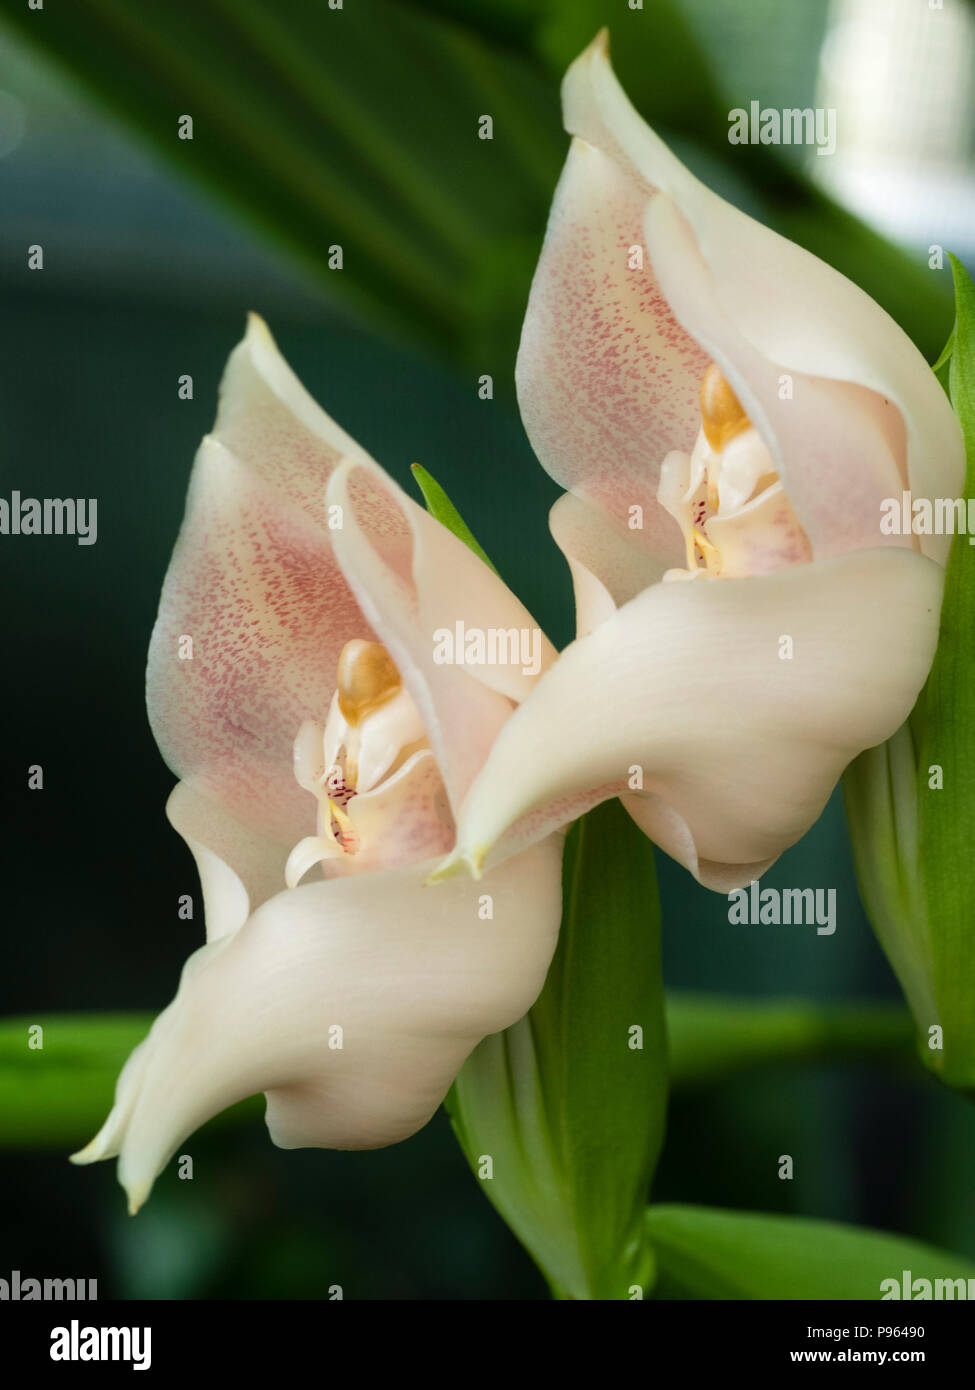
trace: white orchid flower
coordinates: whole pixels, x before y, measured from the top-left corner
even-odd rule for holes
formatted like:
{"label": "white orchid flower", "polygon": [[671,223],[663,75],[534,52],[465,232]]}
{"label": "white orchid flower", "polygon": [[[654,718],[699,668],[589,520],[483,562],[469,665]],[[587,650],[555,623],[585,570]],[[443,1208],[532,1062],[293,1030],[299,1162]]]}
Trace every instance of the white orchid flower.
{"label": "white orchid flower", "polygon": [[[184,1139],[211,1116],[243,1097],[265,1091],[270,1135],[277,1145],[369,1148],[403,1139],[427,1122],[476,1042],[522,1017],[541,989],[558,934],[561,894],[561,842],[556,835],[504,860],[481,886],[465,881],[425,888],[430,868],[453,844],[455,813],[503,726],[537,679],[516,665],[445,665],[434,660],[434,633],[462,621],[470,628],[536,630],[527,612],[490,568],[406,495],[312,400],[284,362],[263,322],[253,317],[224,374],[217,423],[196,457],[184,522],[166,579],[149,658],[147,706],[165,761],[180,778],[166,812],[194,854],[203,886],[208,942],[187,961],[176,997],[126,1063],[106,1125],[75,1161],[86,1163],[116,1155],[133,1212]],[[542,668],[555,656],[543,639]]]}
{"label": "white orchid flower", "polygon": [[440,874],[478,868],[509,825],[529,819],[540,834],[554,805],[563,817],[616,794],[648,835],[708,886],[724,893],[757,877],[816,820],[848,761],[896,732],[915,702],[934,654],[948,537],[882,534],[882,503],[886,498],[958,496],[964,475],[961,432],[944,394],[918,350],[880,307],[838,272],[723,201],[689,172],[636,113],[613,74],[604,33],[572,64],[563,87],[565,125],[574,138],[555,198],[523,330],[517,370],[521,415],[540,462],[568,491],[552,509],[552,530],[572,569],[580,634],[503,729],[461,812],[457,849]]}

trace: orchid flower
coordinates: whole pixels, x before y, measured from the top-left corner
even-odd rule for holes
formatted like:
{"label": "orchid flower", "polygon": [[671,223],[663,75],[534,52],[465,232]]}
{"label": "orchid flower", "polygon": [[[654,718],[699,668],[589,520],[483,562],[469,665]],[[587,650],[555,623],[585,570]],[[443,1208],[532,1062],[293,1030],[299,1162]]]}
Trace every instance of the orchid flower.
{"label": "orchid flower", "polygon": [[706,885],[724,893],[757,877],[816,820],[847,762],[895,733],[915,703],[935,650],[948,537],[882,534],[883,499],[960,495],[964,452],[958,422],[922,355],[880,307],[839,273],[722,200],[689,172],[636,113],[612,72],[604,33],[571,66],[563,87],[564,124],[573,137],[532,288],[516,369],[521,416],[540,462],[568,492],[554,506],[550,526],[573,574],[579,635],[506,724],[461,810],[456,849],[439,873],[476,872],[510,825],[531,823],[540,834],[554,806],[563,817],[616,794],[646,833]]}
{"label": "orchid flower", "polygon": [[[284,362],[263,322],[253,316],[223,378],[218,419],[194,462],[186,515],[167,575],[149,655],[147,698],[152,729],[167,763],[179,778],[166,813],[195,856],[203,891],[208,942],[185,965],[178,993],[121,1072],[112,1113],[77,1163],[119,1155],[119,1176],[134,1212],[188,1134],[241,1097],[265,1091],[270,1135],[277,1145],[369,1148],[403,1139],[427,1122],[476,1042],[522,1017],[542,987],[557,937],[561,902],[561,841],[552,835],[505,859],[480,886],[466,880],[425,888],[431,866],[453,845],[456,812],[501,729],[538,678],[515,664],[447,664],[434,661],[434,633],[462,621],[470,628],[537,630],[522,605],[484,562],[408,497],[313,401]],[[555,656],[543,639],[541,668]]]}

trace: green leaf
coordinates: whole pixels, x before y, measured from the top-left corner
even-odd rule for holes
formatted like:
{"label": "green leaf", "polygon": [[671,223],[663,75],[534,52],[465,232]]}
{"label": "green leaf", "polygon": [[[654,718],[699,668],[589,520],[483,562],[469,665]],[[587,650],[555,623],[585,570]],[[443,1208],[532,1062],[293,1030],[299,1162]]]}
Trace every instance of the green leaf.
{"label": "green leaf", "polygon": [[[843,780],[862,897],[873,925],[909,1000],[917,1022],[919,1054],[927,1067],[949,1085],[975,1092],[975,945],[970,906],[975,886],[972,851],[975,840],[975,651],[971,642],[975,611],[975,550],[964,533],[952,543],[946,574],[938,647],[928,681],[907,724],[886,744],[860,755]],[[956,293],[956,319],[947,354],[949,392],[964,433],[966,456],[965,499],[975,499],[975,284],[955,257],[951,257]]]}
{"label": "green leaf", "polygon": [[461,540],[491,569],[497,574],[497,570],[464,521],[442,487],[430,473],[417,462],[410,466],[423,496],[428,510],[436,519]]}
{"label": "green leaf", "polygon": [[[943,1050],[924,1049],[926,1062],[949,1084],[975,1090],[975,934],[972,930],[971,905],[975,884],[972,849],[975,844],[975,651],[971,640],[975,615],[975,549],[966,535],[957,535],[951,547],[945,582],[938,649],[932,669],[912,722],[917,749],[918,859],[925,906],[936,1016],[929,1017],[928,1026],[938,1022],[944,1029]],[[951,257],[956,293],[956,318],[948,376],[951,401],[962,425],[966,455],[965,498],[975,500],[975,284],[957,258]],[[943,768],[943,789],[929,788],[929,767]]]}
{"label": "green leaf", "polygon": [[[69,69],[143,137],[179,172],[243,214],[297,258],[340,301],[444,354],[476,359],[476,330],[466,306],[483,255],[498,238],[539,232],[565,149],[556,106],[541,74],[514,52],[496,51],[458,26],[389,0],[358,0],[340,10],[299,0],[92,0],[87,5],[50,5],[39,22],[26,5],[7,8],[3,17],[23,36]],[[483,111],[494,116],[494,140],[478,140],[477,121]],[[192,115],[193,139],[178,139],[178,120]],[[342,269],[330,267],[331,247],[342,246]],[[533,265],[521,265],[525,294]],[[516,323],[507,333],[513,347]]]}
{"label": "green leaf", "polygon": [[[942,351],[936,360],[932,365],[932,371],[940,376],[945,368],[949,365],[954,350],[955,336],[954,324]],[[946,382],[946,390],[949,389]]]}
{"label": "green leaf", "polygon": [[[23,1148],[76,1148],[91,1139],[110,1111],[118,1074],[130,1052],[147,1035],[153,1016],[96,1014],[27,1016],[0,1021],[0,1146]],[[260,1100],[256,1098],[223,1113],[221,1123],[261,1114]]]}
{"label": "green leaf", "polygon": [[643,1208],[663,1138],[667,1089],[657,890],[652,848],[618,803],[612,800],[589,813],[570,830],[565,851],[563,920],[558,948],[543,993],[524,1021],[480,1044],[459,1075],[448,1102],[458,1138],[485,1193],[542,1268],[558,1295],[574,1299],[628,1298],[631,1286],[649,1287],[653,1273],[644,1238]]}
{"label": "green leaf", "polygon": [[903,1065],[913,1062],[913,1028],[909,1013],[900,1005],[866,1002],[837,1005],[792,999],[776,1000],[668,993],[666,1007],[671,1086],[675,1089],[715,1083],[756,1065],[825,1061],[878,1060]]}
{"label": "green leaf", "polygon": [[663,1205],[649,1209],[645,1223],[657,1257],[660,1278],[659,1291],[662,1296],[707,1299],[781,1300],[879,1300],[884,1294],[883,1281],[893,1279],[901,1289],[905,1270],[916,1280],[975,1279],[975,1265],[960,1256],[901,1237],[826,1221],[687,1206]]}
{"label": "green leaf", "polygon": [[962,427],[966,446],[966,485],[970,492],[975,485],[975,283],[962,263],[953,254],[949,253],[955,287],[956,317],[950,340],[951,366],[949,383],[951,398]]}
{"label": "green leaf", "polygon": [[[850,765],[843,777],[844,798],[861,898],[875,932],[901,985],[917,1025],[922,1031],[938,1018],[929,966],[928,923],[918,860],[918,766],[915,742],[915,720],[913,716],[887,742],[865,751]],[[928,1062],[922,1039],[918,1039],[922,1061]]]}
{"label": "green leaf", "polygon": [[[737,149],[732,161],[726,137],[729,100],[680,3],[667,0],[608,16],[604,0],[580,0],[569,7],[552,0],[357,0],[340,11],[299,0],[91,0],[47,7],[42,21],[24,4],[5,8],[5,22],[75,75],[179,172],[246,217],[314,274],[337,300],[437,352],[494,374],[498,393],[511,392],[511,364],[546,217],[568,143],[559,119],[558,84],[567,65],[610,17],[618,70],[639,111],[665,134],[690,140],[741,183],[772,226],[840,269],[886,307],[926,353],[944,338],[947,297],[942,278],[841,209],[768,147]],[[494,119],[494,139],[479,141],[475,124],[483,112]],[[194,118],[193,140],[177,139],[177,119],[184,113]],[[343,269],[329,268],[330,247],[343,246]]]}

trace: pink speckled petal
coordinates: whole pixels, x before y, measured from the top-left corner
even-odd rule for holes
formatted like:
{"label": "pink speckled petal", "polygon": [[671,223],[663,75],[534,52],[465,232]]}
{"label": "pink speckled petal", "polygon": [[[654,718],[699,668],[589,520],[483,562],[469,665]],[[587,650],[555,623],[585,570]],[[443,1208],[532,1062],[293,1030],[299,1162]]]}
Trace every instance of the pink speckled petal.
{"label": "pink speckled petal", "polygon": [[[826,264],[737,210],[696,179],[637,115],[611,70],[605,32],[577,59],[564,80],[563,101],[566,129],[615,165],[643,206],[645,241],[655,284],[684,328],[721,366],[776,458],[790,498],[818,556],[885,541],[879,532],[879,502],[905,482],[919,496],[958,496],[964,472],[961,430],[937,381],[910,340],[871,298]],[[606,177],[597,161],[589,161],[596,173],[593,197],[612,229],[618,223],[605,199]],[[922,551],[944,563],[951,537],[921,538]],[[779,399],[778,376],[793,375],[793,400]],[[667,447],[687,449],[687,442],[674,436]],[[595,401],[594,393],[583,386],[583,401]]]}
{"label": "pink speckled petal", "polygon": [[[802,835],[816,819],[844,767],[862,749],[887,739],[905,719],[927,674],[937,639],[943,571],[933,562],[908,550],[880,548],[747,578],[660,583],[627,603],[589,635],[570,645],[505,727],[460,812],[456,848],[443,874],[465,863],[476,868],[510,827],[532,812],[539,834],[557,818],[547,808],[642,771],[642,784],[627,789],[648,802],[643,823],[657,826],[662,844],[709,884],[744,883]],[[783,635],[793,640],[783,659]]]}
{"label": "pink speckled petal", "polygon": [[[252,315],[245,338],[232,354],[223,379],[217,425],[201,446],[191,480],[186,515],[165,583],[149,659],[148,700],[153,732],[170,767],[242,824],[278,844],[303,838],[314,828],[314,805],[297,787],[291,769],[293,739],[305,719],[323,720],[328,710],[339,652],[352,637],[388,639],[406,683],[425,692],[424,717],[432,721],[458,795],[462,794],[511,708],[536,679],[519,668],[436,667],[432,661],[435,628],[465,621],[468,626],[537,628],[532,619],[496,575],[404,493],[312,400],[281,357],[264,323]],[[328,482],[346,459],[337,501],[348,509],[348,536],[328,504]],[[351,468],[372,480],[356,498],[346,492]],[[540,632],[538,646],[543,667],[555,654]],[[375,632],[365,612],[382,624]]]}
{"label": "pink speckled petal", "polygon": [[248,317],[246,335],[230,355],[220,386],[219,408],[212,434],[246,467],[306,511],[319,526],[327,525],[323,494],[330,474],[344,457],[368,459],[368,455],[312,398],[282,356],[264,320],[252,313]]}
{"label": "pink speckled petal", "polygon": [[699,385],[709,357],[675,319],[648,266],[629,269],[629,249],[636,245],[642,251],[646,194],[605,153],[575,140],[556,192],[542,254],[533,281],[516,367],[519,405],[524,425],[541,464],[561,485],[603,508],[616,531],[626,532],[633,505],[643,509],[644,529],[633,536],[663,568],[680,563],[684,548],[678,527],[656,501],[658,469],[671,449],[691,451],[700,425]]}
{"label": "pink speckled petal", "polygon": [[212,437],[205,439],[197,456],[183,525],[166,578],[149,652],[147,699],[153,731],[167,764],[182,778],[192,778],[201,793],[224,806],[231,818],[278,843],[294,842],[310,831],[309,816],[314,804],[293,778],[292,759],[295,735],[305,719],[321,719],[329,708],[338,655],[346,640],[373,636],[337,565],[326,530],[240,462]]}
{"label": "pink speckled petal", "polygon": [[[187,1137],[210,1117],[248,1095],[267,1092],[267,1121],[273,1141],[282,1147],[373,1148],[407,1138],[430,1119],[466,1057],[483,1036],[506,1028],[526,1012],[541,990],[557,938],[561,909],[561,844],[556,836],[503,865],[478,885],[462,878],[434,889],[421,886],[430,864],[300,886],[270,899],[241,928],[194,953],[183,972],[178,992],[120,1076],[114,1107],[102,1130],[75,1161],[87,1163],[119,1154],[119,1176],[134,1211],[144,1202],[156,1177]],[[484,919],[483,895],[491,895],[492,915]]]}
{"label": "pink speckled petal", "polygon": [[[702,259],[690,227],[673,201],[660,193],[651,200],[645,218],[646,241],[657,272],[676,313],[718,363],[765,442],[816,558],[883,545],[912,547],[911,537],[885,536],[880,529],[883,498],[899,496],[906,483],[904,420],[891,401],[860,385],[790,371],[756,350],[726,315],[716,295],[712,273]],[[768,229],[749,222],[761,234]]]}

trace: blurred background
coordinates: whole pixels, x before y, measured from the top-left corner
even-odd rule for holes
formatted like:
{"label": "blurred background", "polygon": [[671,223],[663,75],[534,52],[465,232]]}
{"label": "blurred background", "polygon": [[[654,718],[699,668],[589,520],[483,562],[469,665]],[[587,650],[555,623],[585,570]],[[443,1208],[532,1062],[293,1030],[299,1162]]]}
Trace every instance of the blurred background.
{"label": "blurred background", "polygon": [[[138,1019],[94,1027],[93,1014],[153,1013],[167,1002],[203,924],[177,919],[178,895],[198,891],[192,860],[162,815],[172,780],[149,735],[143,700],[144,657],[194,452],[213,419],[218,378],[250,308],[260,311],[310,392],[406,487],[414,459],[439,478],[504,576],[559,645],[571,638],[571,584],[545,523],[557,491],[535,462],[517,418],[511,377],[521,315],[564,150],[557,89],[563,68],[608,23],[618,70],[634,101],[688,163],[722,193],[836,265],[886,306],[933,361],[951,328],[950,272],[928,267],[933,245],[974,265],[975,11],[962,0],[738,0],[648,0],[643,10],[619,0],[350,1],[338,11],[314,0],[79,0],[68,9],[4,0],[0,28],[0,293],[3,302],[0,495],[98,497],[98,542],[83,548],[68,537],[0,537],[4,624],[4,960],[0,989],[0,1272],[98,1279],[102,1298],[323,1298],[336,1282],[354,1298],[546,1298],[545,1282],[478,1190],[442,1113],[414,1140],[374,1154],[275,1151],[255,1105],[215,1123],[182,1146],[195,1159],[192,1183],[164,1173],[147,1208],[131,1222],[111,1165],[74,1171],[64,1158],[99,1126]],[[732,1078],[677,1089],[656,1198],[799,1213],[889,1228],[975,1256],[975,1121],[965,1100],[940,1090],[906,1059],[862,1064],[775,1061]],[[897,1000],[897,987],[859,906],[841,804],[836,796],[819,823],[768,875],[771,885],[836,887],[839,927],[831,938],[800,928],[731,928],[725,903],[659,855],[668,986],[758,999]],[[728,110],[763,105],[836,108],[837,152],[728,144]],[[60,1015],[42,1052],[25,1048],[26,1025]],[[794,1155],[796,1179],[778,1181],[777,1158]],[[44,791],[27,790],[28,765],[43,765]],[[494,377],[495,399],[478,399],[478,376]],[[43,246],[43,271],[27,269],[30,245]],[[494,140],[476,138],[481,115],[493,116]],[[177,398],[180,375],[193,376],[193,399]],[[193,117],[193,141],[176,135],[185,114]],[[333,246],[343,246],[343,269],[328,269]]]}

